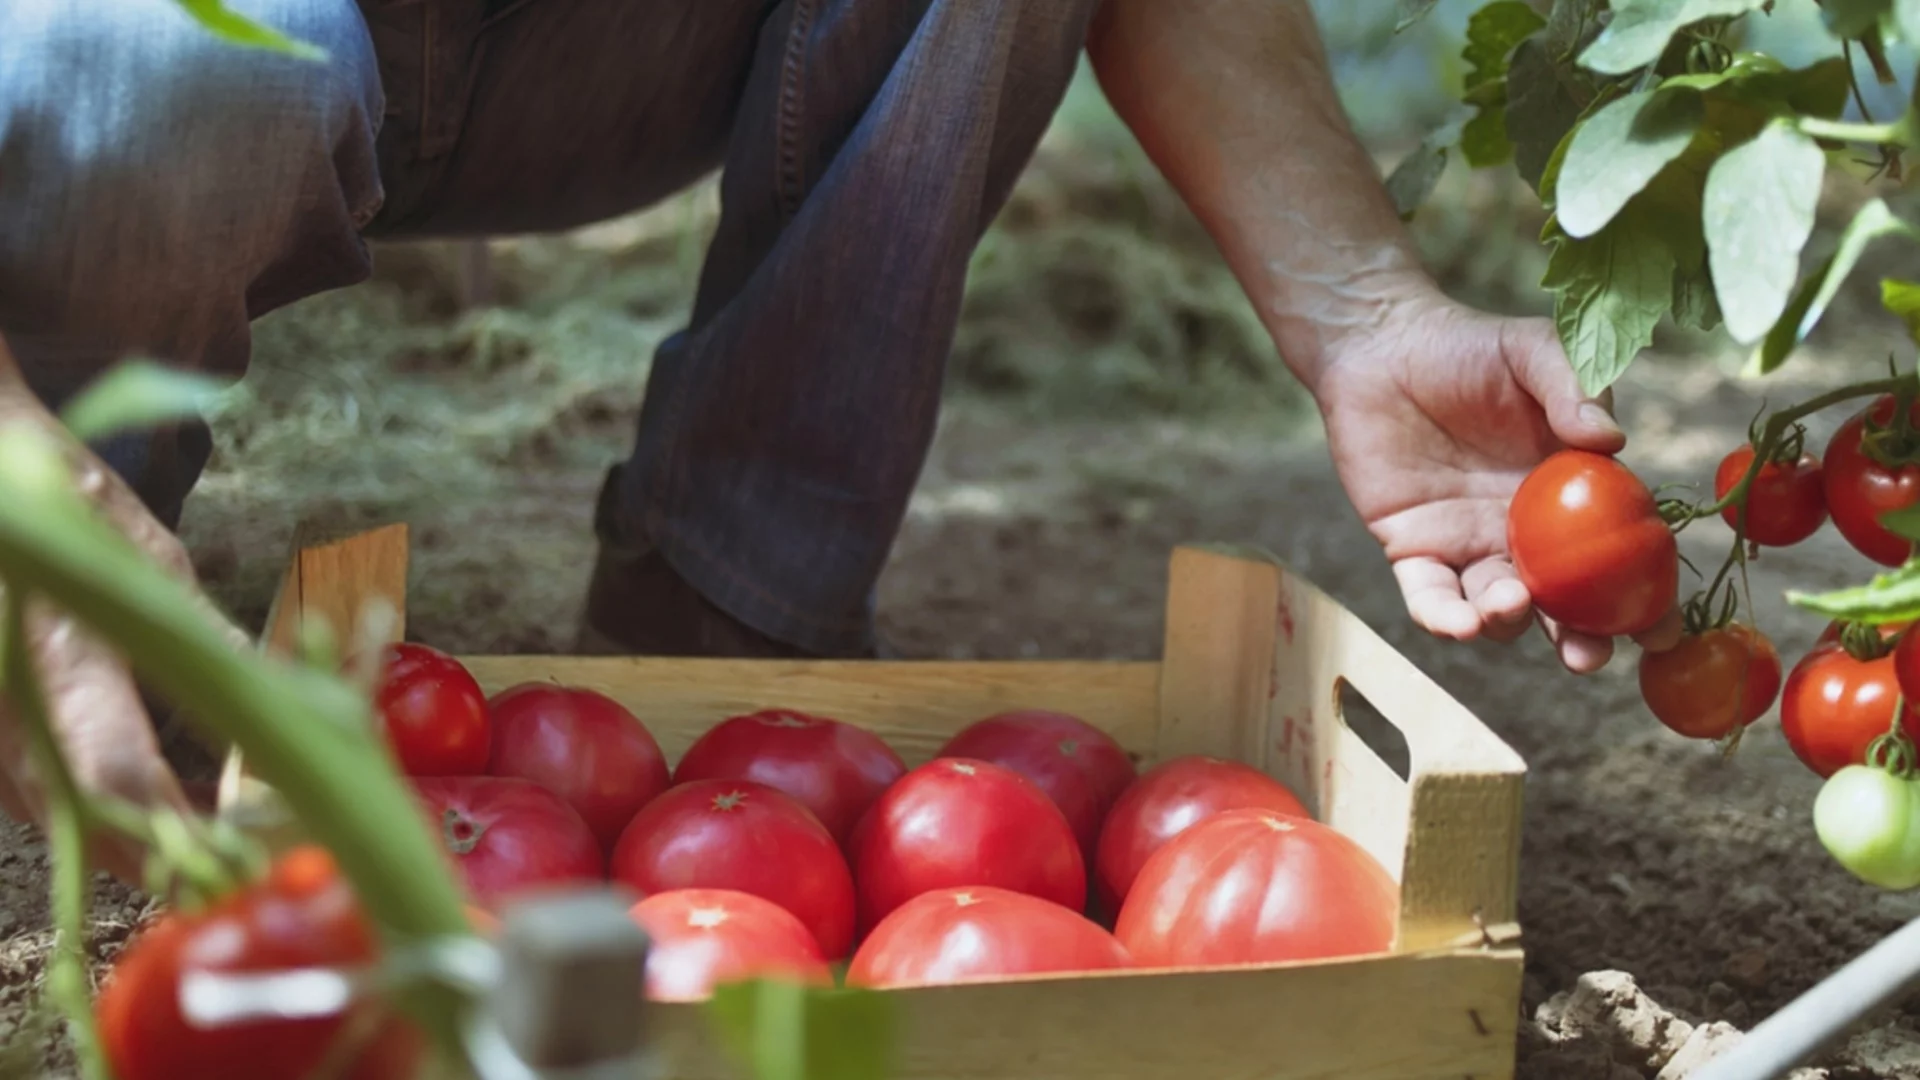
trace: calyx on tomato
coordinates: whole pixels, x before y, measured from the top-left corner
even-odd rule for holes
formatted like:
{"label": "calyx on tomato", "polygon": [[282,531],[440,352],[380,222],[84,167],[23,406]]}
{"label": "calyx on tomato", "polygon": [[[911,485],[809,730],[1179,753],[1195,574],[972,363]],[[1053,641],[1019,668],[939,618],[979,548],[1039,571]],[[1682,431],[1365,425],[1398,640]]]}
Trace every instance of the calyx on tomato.
{"label": "calyx on tomato", "polygon": [[1913,542],[1887,529],[1880,521],[1881,515],[1920,503],[1920,403],[1909,393],[1884,395],[1843,423],[1830,440],[1822,460],[1824,497],[1836,528],[1857,551],[1886,566],[1899,566],[1913,553]]}

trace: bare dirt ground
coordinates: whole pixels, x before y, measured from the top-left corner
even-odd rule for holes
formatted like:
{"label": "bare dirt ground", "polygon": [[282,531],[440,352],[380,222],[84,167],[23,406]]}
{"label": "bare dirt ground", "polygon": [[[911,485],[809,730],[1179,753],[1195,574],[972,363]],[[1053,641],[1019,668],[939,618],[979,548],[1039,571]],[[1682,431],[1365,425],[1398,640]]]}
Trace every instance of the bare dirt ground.
{"label": "bare dirt ground", "polygon": [[[1787,750],[1772,713],[1730,759],[1667,733],[1640,705],[1629,648],[1599,675],[1578,679],[1561,669],[1538,636],[1510,646],[1435,641],[1406,619],[1379,547],[1357,522],[1329,465],[1316,422],[1249,335],[1247,313],[1224,300],[1219,269],[1162,196],[1111,175],[1099,183],[1065,184],[1085,163],[1042,162],[978,273],[955,366],[956,392],[881,593],[884,629],[905,654],[930,658],[1147,657],[1157,654],[1169,548],[1184,541],[1219,540],[1262,544],[1352,607],[1520,750],[1529,764],[1521,912],[1528,952],[1527,1015],[1594,972],[1626,971],[1659,1007],[1690,1023],[1722,1022],[1745,1029],[1920,911],[1920,894],[1888,895],[1855,883],[1824,854],[1810,830],[1809,806],[1819,783]],[[203,575],[222,602],[257,626],[297,516],[344,522],[405,517],[415,525],[415,582],[409,611],[413,635],[457,652],[558,651],[567,647],[591,555],[589,511],[601,468],[624,450],[646,354],[678,320],[702,209],[697,202],[583,236],[502,249],[502,308],[465,316],[452,310],[444,263],[407,250],[385,252],[379,281],[346,294],[323,297],[263,323],[256,372],[218,426],[221,456],[188,511],[185,531]],[[1726,447],[1740,439],[1760,392],[1728,381],[1708,358],[1682,355],[1698,343],[1666,340],[1618,388],[1619,413],[1633,437],[1625,458],[1652,481],[1703,481]],[[1660,1073],[1668,1054],[1608,1005],[1583,1029],[1556,1002],[1520,1043],[1520,1074],[1530,1080],[1620,1080]],[[47,946],[43,847],[27,829],[0,826],[0,1036],[23,1017]],[[1423,228],[1451,283],[1493,307],[1527,306],[1527,232],[1485,228],[1499,208],[1456,193],[1468,209]],[[1791,611],[1781,598],[1787,586],[1830,586],[1861,579],[1869,567],[1831,532],[1755,564],[1751,589],[1763,624],[1789,663],[1812,642],[1820,621]],[[1920,1001],[1875,1018],[1873,1038],[1829,1062],[1829,1080],[1920,1077]],[[1885,344],[1824,345],[1828,359],[1796,361],[1795,373],[1765,391],[1788,400],[1878,361]],[[134,892],[104,887],[95,909],[95,952],[110,957],[143,907]],[[1684,549],[1703,567],[1717,566],[1727,534],[1717,521],[1691,527]],[[1586,995],[1620,997],[1613,977],[1585,978]],[[1841,416],[1823,417],[1812,435],[1818,444]],[[1047,228],[1071,209],[1083,227]]]}

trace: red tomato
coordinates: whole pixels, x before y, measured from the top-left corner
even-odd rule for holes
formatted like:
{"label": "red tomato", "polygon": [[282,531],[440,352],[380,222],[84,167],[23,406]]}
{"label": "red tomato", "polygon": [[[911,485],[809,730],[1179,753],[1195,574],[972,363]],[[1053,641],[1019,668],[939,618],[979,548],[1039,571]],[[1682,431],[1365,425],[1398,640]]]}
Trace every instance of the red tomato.
{"label": "red tomato", "polygon": [[605,850],[609,852],[627,823],[645,805],[670,785],[665,756],[651,733],[630,711],[609,697],[587,689],[531,682],[506,689],[489,702],[493,728],[492,753],[488,773],[527,779],[559,795],[580,813]]}
{"label": "red tomato", "polygon": [[1567,628],[1598,636],[1633,634],[1651,628],[1676,604],[1679,565],[1676,539],[1661,517],[1654,496],[1632,471],[1612,457],[1587,451],[1561,450],[1544,459],[1522,482],[1509,505],[1507,537],[1510,557],[1537,610]]}
{"label": "red tomato", "polygon": [[1897,686],[1907,702],[1920,706],[1920,634],[1906,634],[1901,636],[1893,651],[1893,657]]}
{"label": "red tomato", "polygon": [[[1865,764],[1865,751],[1873,740],[1889,731],[1899,691],[1894,653],[1869,660],[1854,659],[1838,642],[1816,645],[1788,674],[1781,699],[1780,717],[1783,734],[1798,757],[1817,774],[1827,778],[1849,764]],[[1908,735],[1920,740],[1920,718],[1910,704],[1901,720]]]}
{"label": "red tomato", "polygon": [[1073,910],[1033,896],[987,885],[924,892],[891,911],[869,934],[854,957],[847,973],[847,985],[880,988],[939,985],[1025,975],[1116,969],[1130,966],[1128,954],[1112,934]]}
{"label": "red tomato", "polygon": [[1135,764],[1115,739],[1085,721],[1067,714],[1038,710],[1001,713],[972,724],[949,741],[936,756],[981,760],[1008,767],[1038,785],[1064,813],[1089,864],[1094,859],[1100,828],[1111,805],[1136,777]]}
{"label": "red tomato", "polygon": [[[1855,549],[1882,565],[1897,566],[1908,560],[1913,544],[1886,529],[1878,520],[1882,514],[1920,502],[1920,465],[1908,464],[1891,468],[1870,458],[1863,448],[1862,439],[1869,414],[1876,425],[1886,425],[1893,419],[1894,399],[1886,395],[1845,422],[1833,435],[1823,458],[1823,492],[1836,528]],[[1913,422],[1920,423],[1920,402],[1915,402],[1908,413]]]}
{"label": "red tomato", "polygon": [[1782,683],[1782,664],[1775,648],[1764,634],[1746,624],[1730,623],[1725,627],[1687,635],[1669,652],[1642,652],[1637,673],[1643,698],[1656,717],[1673,731],[1694,739],[1719,739],[1753,722],[1766,712],[1779,693]]}
{"label": "red tomato", "polygon": [[701,780],[673,787],[638,813],[622,835],[612,856],[611,877],[645,896],[680,888],[725,888],[757,895],[792,912],[815,936],[824,956],[838,960],[851,951],[855,927],[854,883],[844,856],[819,820],[798,801],[766,785],[740,780]]}
{"label": "red tomato", "polygon": [[788,710],[772,709],[727,719],[704,733],[685,753],[674,772],[675,783],[709,779],[742,779],[764,784],[792,796],[812,811],[838,843],[844,845],[854,825],[879,794],[907,771],[903,760],[875,734],[844,722]]}
{"label": "red tomato", "polygon": [[[1804,452],[1795,463],[1787,464],[1772,460],[1764,464],[1748,488],[1744,506],[1728,506],[1720,512],[1725,522],[1737,528],[1744,509],[1747,540],[1757,544],[1779,547],[1795,545],[1813,535],[1828,518],[1820,459]],[[1737,448],[1724,457],[1715,474],[1715,499],[1724,498],[1750,469],[1755,451],[1750,442]]]}
{"label": "red tomato", "polygon": [[1100,901],[1107,912],[1117,912],[1142,866],[1163,844],[1204,819],[1231,809],[1262,808],[1303,817],[1312,815],[1288,787],[1251,766],[1210,756],[1190,755],[1169,759],[1149,769],[1119,797],[1110,812],[1098,843],[1095,872]]}
{"label": "red tomato", "polygon": [[[356,967],[374,962],[380,949],[375,931],[327,850],[301,845],[279,856],[263,880],[239,890],[198,913],[167,912],[134,938],[118,958],[94,1006],[104,1053],[118,1080],[235,1080],[264,1076],[312,1076],[353,1014],[297,1019],[253,1019],[213,1028],[190,1022],[182,1010],[182,985],[190,973],[245,975],[316,966]],[[417,1029],[394,1014],[378,1021],[378,1036],[353,1058],[350,1068],[338,1074],[360,1080],[412,1077],[421,1062],[423,1042]],[[358,1012],[372,1018],[370,1002]]]}
{"label": "red tomato", "polygon": [[1202,822],[1165,845],[1145,864],[1121,911],[1114,933],[1139,966],[1199,966],[1296,961],[1382,952],[1392,948],[1398,924],[1399,889],[1387,870],[1353,840],[1320,822],[1265,810],[1230,810]]}
{"label": "red tomato", "polygon": [[857,826],[849,844],[859,893],[860,926],[868,929],[913,897],[936,889],[969,886],[996,886],[1041,897],[1078,911],[1086,904],[1086,865],[1065,816],[1035,784],[1010,769],[979,760],[939,758],[914,769],[886,791]]}
{"label": "red tomato", "polygon": [[760,897],[730,889],[676,889],[654,894],[632,907],[631,914],[650,937],[645,976],[647,998],[655,1001],[692,1002],[707,999],[717,985],[760,978],[792,980],[814,985],[832,986],[833,976],[813,934],[790,911]]}
{"label": "red tomato", "polygon": [[475,901],[491,911],[515,894],[532,888],[571,883],[592,883],[605,880],[605,857],[582,817],[558,796],[529,781],[516,778],[478,776],[417,778],[413,786],[440,830],[442,840]]}
{"label": "red tomato", "polygon": [[489,758],[491,737],[485,696],[475,679],[457,659],[430,647],[413,643],[395,643],[384,647],[382,672],[375,691],[375,705],[402,772],[415,776],[475,775],[485,772]]}

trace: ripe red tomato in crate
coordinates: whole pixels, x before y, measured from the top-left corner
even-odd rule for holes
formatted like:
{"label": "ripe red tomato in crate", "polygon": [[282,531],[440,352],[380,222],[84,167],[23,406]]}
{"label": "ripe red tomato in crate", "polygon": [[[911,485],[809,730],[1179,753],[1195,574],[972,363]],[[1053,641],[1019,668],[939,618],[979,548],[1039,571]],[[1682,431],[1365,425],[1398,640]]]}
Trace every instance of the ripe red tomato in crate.
{"label": "ripe red tomato in crate", "polygon": [[844,846],[858,820],[884,790],[908,771],[904,761],[877,734],[844,722],[786,709],[770,709],[726,719],[703,734],[686,752],[674,771],[674,783],[711,779],[738,779],[759,782],[788,794],[812,811],[838,843]]}
{"label": "ripe red tomato in crate", "polygon": [[856,827],[849,848],[858,889],[860,927],[870,930],[895,909],[922,893],[942,888],[983,885],[1031,894],[1079,911],[1086,901],[1086,866],[1066,818],[1036,785],[1008,768],[977,760],[940,758],[912,770],[883,794]]}
{"label": "ripe red tomato in crate", "polygon": [[533,888],[604,881],[606,861],[599,844],[578,813],[560,797],[533,783],[516,777],[419,777],[412,782],[471,896],[490,911],[515,894]]}
{"label": "ripe red tomato in crate", "polygon": [[94,1007],[103,1051],[118,1080],[237,1080],[262,1076],[293,1077],[313,1075],[349,1020],[373,1019],[375,1036],[339,1074],[355,1080],[399,1080],[413,1076],[423,1057],[423,1040],[417,1029],[396,1013],[375,1017],[371,1001],[353,1013],[303,1019],[251,1019],[214,1028],[193,1022],[183,1013],[182,988],[193,972],[238,976],[320,966],[358,967],[376,961],[379,949],[375,931],[329,853],[315,845],[292,848],[276,860],[263,880],[238,890],[199,913],[167,912],[138,934],[119,955]]}
{"label": "ripe red tomato in crate", "polygon": [[1113,803],[1136,777],[1135,764],[1116,740],[1084,720],[1068,714],[1042,710],[1023,710],[998,714],[969,725],[940,749],[938,757],[980,759],[1012,769],[1037,785],[1064,813],[1089,865],[1094,859],[1102,824]]}
{"label": "ripe red tomato in crate", "polygon": [[676,786],[649,804],[631,822],[616,845],[610,868],[611,878],[645,896],[674,889],[705,888],[734,889],[767,899],[793,913],[815,936],[824,956],[838,960],[851,952],[855,931],[855,890],[847,860],[819,820],[798,801],[766,785],[740,780],[703,780]]}
{"label": "ripe red tomato in crate", "polygon": [[606,851],[610,852],[625,826],[639,810],[670,785],[666,757],[652,734],[634,714],[611,698],[589,689],[528,681],[500,692],[489,703],[493,734],[489,774],[527,779],[559,795],[580,814]]}
{"label": "ripe red tomato in crate", "polygon": [[1351,838],[1314,820],[1259,808],[1215,814],[1167,843],[1144,865],[1120,913],[1114,934],[1139,966],[1203,966],[1322,959],[1387,951],[1392,947],[1398,926],[1399,889],[1387,870]]}
{"label": "ripe red tomato in crate", "polygon": [[1169,759],[1151,768],[1124,791],[1109,812],[1097,847],[1095,878],[1104,911],[1116,914],[1141,868],[1162,845],[1199,822],[1225,810],[1260,808],[1309,818],[1308,809],[1289,788],[1266,774],[1243,763],[1202,755],[1189,755]]}
{"label": "ripe red tomato in crate", "polygon": [[383,648],[380,674],[375,688],[374,705],[402,772],[414,776],[478,775],[486,771],[491,749],[491,732],[485,695],[471,673],[455,657],[420,643],[393,643]]}
{"label": "ripe red tomato in crate", "polygon": [[832,985],[832,973],[813,934],[791,912],[761,897],[729,889],[677,889],[657,893],[636,904],[630,913],[651,939],[645,971],[646,997],[656,1001],[689,1002],[705,1000],[719,984],[760,978],[783,978],[818,985]]}
{"label": "ripe red tomato in crate", "polygon": [[1545,459],[1523,480],[1510,502],[1507,522],[1508,544],[1513,564],[1539,611],[1571,629],[1598,636],[1624,635],[1648,630],[1676,604],[1679,576],[1678,545],[1647,486],[1626,466],[1608,455],[1578,450],[1561,450]]}
{"label": "ripe red tomato in crate", "polygon": [[896,908],[873,929],[854,956],[847,973],[847,985],[880,988],[937,985],[1018,975],[1079,972],[1127,968],[1129,955],[1112,934],[1077,912],[1040,898],[990,886],[973,886],[924,892]]}

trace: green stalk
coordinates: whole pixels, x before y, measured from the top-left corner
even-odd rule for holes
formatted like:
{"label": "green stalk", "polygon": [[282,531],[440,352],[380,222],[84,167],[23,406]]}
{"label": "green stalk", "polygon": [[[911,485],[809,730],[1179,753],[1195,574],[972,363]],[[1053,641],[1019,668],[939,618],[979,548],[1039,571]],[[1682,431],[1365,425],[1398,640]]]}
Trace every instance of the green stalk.
{"label": "green stalk", "polygon": [[112,1076],[93,1016],[84,945],[90,888],[87,875],[85,799],[67,765],[53,728],[42,690],[33,668],[25,626],[26,592],[11,581],[6,583],[6,621],[4,627],[4,682],[26,732],[37,773],[45,789],[46,823],[52,866],[50,897],[55,937],[46,972],[46,993],[64,1015],[81,1075],[92,1080],[108,1080]]}
{"label": "green stalk", "polygon": [[[274,658],[235,651],[184,585],[154,566],[47,472],[37,446],[9,439],[0,450],[0,545],[0,577],[27,582],[127,656],[137,672],[209,732],[238,746],[260,778],[277,790],[311,837],[331,850],[365,907],[390,937],[402,940],[469,933],[460,892],[414,800],[377,740],[365,703],[339,680]],[[402,1003],[447,1046],[455,1045],[463,999],[451,988],[426,984]]]}
{"label": "green stalk", "polygon": [[1764,426],[1759,442],[1754,445],[1754,457],[1744,475],[1725,495],[1712,503],[1696,507],[1688,517],[1696,519],[1715,515],[1743,499],[1765,465],[1771,461],[1773,452],[1790,426],[1801,419],[1841,403],[1861,397],[1888,394],[1914,385],[1916,376],[1909,374],[1847,386],[1819,395],[1791,408],[1773,414]]}

